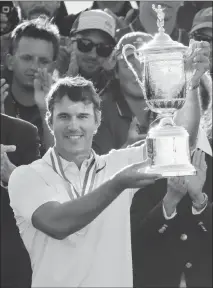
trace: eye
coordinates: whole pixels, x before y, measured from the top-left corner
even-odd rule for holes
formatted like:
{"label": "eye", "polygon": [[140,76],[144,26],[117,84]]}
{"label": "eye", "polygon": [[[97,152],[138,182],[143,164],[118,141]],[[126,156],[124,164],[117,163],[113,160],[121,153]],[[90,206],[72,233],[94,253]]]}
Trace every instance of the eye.
{"label": "eye", "polygon": [[51,62],[47,59],[43,58],[41,60],[40,58],[40,63],[43,65],[47,65]]}
{"label": "eye", "polygon": [[28,55],[22,55],[21,58],[22,59],[26,61],[31,61],[32,60],[32,56]]}
{"label": "eye", "polygon": [[62,120],[66,120],[70,117],[66,114],[61,114],[57,116],[59,117],[58,118]]}
{"label": "eye", "polygon": [[77,117],[80,119],[87,119],[88,117],[89,116],[85,114],[81,114]]}

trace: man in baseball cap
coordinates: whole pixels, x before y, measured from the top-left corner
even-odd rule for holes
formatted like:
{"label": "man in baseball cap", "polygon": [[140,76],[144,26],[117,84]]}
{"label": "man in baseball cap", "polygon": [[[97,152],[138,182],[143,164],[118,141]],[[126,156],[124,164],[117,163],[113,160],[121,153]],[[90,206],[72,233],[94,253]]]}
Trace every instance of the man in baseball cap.
{"label": "man in baseball cap", "polygon": [[70,33],[72,41],[72,52],[70,64],[70,68],[73,73],[69,74],[79,74],[87,79],[92,80],[95,86],[99,91],[104,86],[106,82],[99,76],[103,74],[104,67],[106,63],[109,59],[116,43],[115,40],[115,36],[116,24],[114,18],[106,12],[96,9],[98,10],[91,10],[82,12],[76,20],[73,25]]}
{"label": "man in baseball cap", "polygon": [[193,22],[191,30],[189,33],[190,38],[199,41],[206,41],[210,43],[210,63],[211,67],[210,68],[212,72],[212,12],[213,8],[212,7],[208,7],[199,11],[195,16]]}

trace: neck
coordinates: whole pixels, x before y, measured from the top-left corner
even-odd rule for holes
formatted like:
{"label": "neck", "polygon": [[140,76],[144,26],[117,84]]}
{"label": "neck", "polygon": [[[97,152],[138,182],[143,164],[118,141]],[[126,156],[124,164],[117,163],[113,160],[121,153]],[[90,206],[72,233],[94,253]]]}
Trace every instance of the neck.
{"label": "neck", "polygon": [[79,74],[83,77],[88,80],[91,80],[94,84],[94,82],[98,82],[97,79],[99,79],[101,71],[101,69],[99,69],[95,72],[94,73],[89,75],[87,72],[83,71],[80,69],[79,70]]}
{"label": "neck", "polygon": [[[142,25],[146,32],[152,35],[156,34],[158,32],[157,21],[157,20],[151,12],[149,13],[146,11],[142,9],[142,10],[140,13],[140,21]],[[170,19],[166,20],[165,21],[164,27],[165,29],[165,33],[171,35],[175,27],[176,23],[176,17],[171,17]]]}
{"label": "neck", "polygon": [[81,168],[83,162],[90,157],[91,151],[91,150],[83,152],[80,154],[73,154],[69,152],[65,151],[61,149],[58,149],[55,145],[56,152],[64,159],[69,162],[74,162],[80,171],[80,167]]}
{"label": "neck", "polygon": [[13,79],[12,86],[12,93],[14,97],[17,102],[24,106],[30,107],[35,105],[34,94],[34,89],[28,88],[30,89],[27,89],[24,87],[20,85]]}

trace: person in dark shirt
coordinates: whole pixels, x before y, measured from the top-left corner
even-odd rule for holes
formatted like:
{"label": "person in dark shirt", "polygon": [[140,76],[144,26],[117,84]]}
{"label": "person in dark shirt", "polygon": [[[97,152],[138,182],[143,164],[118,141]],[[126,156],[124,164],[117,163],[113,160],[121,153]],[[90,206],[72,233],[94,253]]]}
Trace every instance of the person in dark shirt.
{"label": "person in dark shirt", "polygon": [[52,81],[51,77],[54,67],[54,63],[57,59],[59,48],[59,35],[57,27],[49,22],[46,18],[41,17],[34,20],[29,20],[18,25],[11,35],[12,39],[10,50],[10,52],[7,57],[8,67],[11,78],[6,80],[10,87],[9,94],[5,101],[4,106],[5,114],[25,120],[37,126],[42,145],[41,150],[42,156],[51,144],[53,140],[45,121],[46,106],[45,101],[45,97],[49,90]]}
{"label": "person in dark shirt", "polygon": [[10,206],[9,196],[8,194],[7,187],[10,176],[13,170],[20,165],[28,164],[40,158],[39,149],[39,140],[37,128],[31,124],[23,120],[11,117],[4,114],[0,114],[1,128],[1,199],[1,245],[1,287],[5,287],[9,288],[20,287],[31,288],[31,274],[32,274],[29,256],[22,241],[15,221],[13,212]]}

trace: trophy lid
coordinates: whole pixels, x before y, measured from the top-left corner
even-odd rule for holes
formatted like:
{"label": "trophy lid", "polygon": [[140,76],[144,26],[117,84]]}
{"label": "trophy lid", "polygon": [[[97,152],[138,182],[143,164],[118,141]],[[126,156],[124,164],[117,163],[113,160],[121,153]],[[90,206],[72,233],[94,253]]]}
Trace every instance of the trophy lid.
{"label": "trophy lid", "polygon": [[166,33],[165,32],[164,25],[164,21],[165,13],[162,11],[166,10],[160,7],[162,6],[158,4],[157,9],[153,3],[152,8],[157,14],[157,20],[158,32],[151,41],[141,47],[143,48],[139,49],[145,53],[150,53],[165,50],[176,51],[181,50],[185,50],[187,47],[183,45],[183,44],[176,41],[173,41],[170,36]]}

